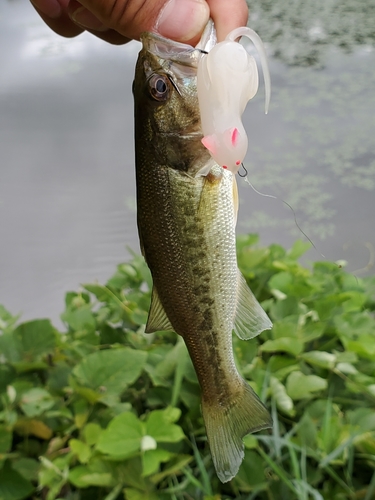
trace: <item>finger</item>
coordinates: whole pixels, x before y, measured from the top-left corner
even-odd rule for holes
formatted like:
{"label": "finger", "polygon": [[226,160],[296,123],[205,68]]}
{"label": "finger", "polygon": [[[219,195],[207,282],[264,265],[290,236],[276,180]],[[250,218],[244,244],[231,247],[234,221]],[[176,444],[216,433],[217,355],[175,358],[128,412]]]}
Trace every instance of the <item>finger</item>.
{"label": "finger", "polygon": [[105,31],[98,31],[87,29],[85,30],[89,32],[93,35],[100,39],[113,45],[122,45],[127,43],[132,40],[126,37],[125,37],[116,31],[109,29]]}
{"label": "finger", "polygon": [[141,33],[145,31],[156,31],[166,37],[185,43],[191,43],[198,40],[209,17],[209,9],[205,0],[155,0],[151,1],[139,0],[80,0],[80,4],[93,14],[101,23],[111,29],[117,31],[125,37],[133,39],[139,39]]}
{"label": "finger", "polygon": [[112,44],[119,45],[127,43],[130,40],[119,33],[104,26],[97,20],[93,24],[92,29],[83,26],[73,20],[70,15],[71,6],[69,5],[72,3],[76,4],[76,8],[83,7],[77,2],[69,2],[69,0],[32,0],[32,5],[46,24],[56,33],[65,37],[74,37],[87,30],[99,38]]}
{"label": "finger", "polygon": [[66,37],[74,37],[80,34],[84,29],[73,22],[70,18],[67,11],[68,1],[70,0],[32,0],[32,5],[46,24],[55,32],[60,35]]}
{"label": "finger", "polygon": [[214,22],[219,42],[223,40],[229,32],[238,27],[245,26],[247,25],[248,17],[248,8],[245,0],[231,0],[230,2],[227,0],[207,0],[210,10],[211,16]]}
{"label": "finger", "polygon": [[124,36],[117,31],[111,29],[104,24],[91,12],[85,8],[82,4],[75,0],[70,0],[67,11],[72,21],[81,29],[88,31],[92,34],[101,39],[112,44],[119,45],[127,43],[130,39]]}

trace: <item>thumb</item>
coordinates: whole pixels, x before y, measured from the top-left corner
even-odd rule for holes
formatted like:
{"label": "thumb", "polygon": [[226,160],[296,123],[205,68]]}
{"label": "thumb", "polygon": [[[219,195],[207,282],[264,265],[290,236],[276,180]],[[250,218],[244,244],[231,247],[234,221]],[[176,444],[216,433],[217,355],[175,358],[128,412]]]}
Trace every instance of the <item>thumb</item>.
{"label": "thumb", "polygon": [[[205,0],[79,0],[80,8],[84,7],[106,27],[116,31],[127,38],[138,39],[141,33],[145,31],[152,31],[157,32],[161,35],[185,43],[193,43],[197,42],[209,18],[210,13],[208,5]],[[77,5],[76,0],[70,3]],[[77,20],[73,13],[73,19]]]}
{"label": "thumb", "polygon": [[203,0],[168,0],[161,12],[155,24],[154,29],[163,36],[180,42],[191,43],[197,42],[209,19],[210,11],[207,3]]}

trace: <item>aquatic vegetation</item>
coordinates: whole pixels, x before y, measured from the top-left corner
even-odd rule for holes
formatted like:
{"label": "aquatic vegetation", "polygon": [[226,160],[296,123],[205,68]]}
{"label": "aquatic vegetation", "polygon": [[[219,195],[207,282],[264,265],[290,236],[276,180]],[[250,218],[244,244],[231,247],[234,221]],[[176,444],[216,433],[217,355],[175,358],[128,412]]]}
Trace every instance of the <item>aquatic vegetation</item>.
{"label": "aquatic vegetation", "polygon": [[[302,228],[314,240],[322,240],[334,235],[335,240],[344,243],[353,239],[354,229],[344,222],[365,199],[369,200],[374,190],[374,162],[373,131],[375,127],[375,96],[372,90],[375,84],[375,61],[374,54],[362,52],[358,48],[354,54],[329,53],[327,67],[321,70],[311,67],[288,67],[279,63],[271,74],[277,74],[277,80],[274,85],[270,113],[264,118],[262,96],[256,96],[252,103],[252,112],[244,114],[244,124],[252,143],[251,154],[244,160],[251,183],[261,192],[277,196],[292,205]],[[290,210],[279,202],[263,199],[252,192],[244,182],[238,181],[242,209],[239,219],[240,228],[252,231],[259,231],[273,224],[295,238],[299,233]],[[360,238],[368,238],[373,242],[368,221],[367,230],[363,230]],[[279,213],[274,213],[277,202],[280,207]]]}
{"label": "aquatic vegetation", "polygon": [[307,499],[347,500],[357,498],[372,499],[375,492],[375,341],[375,278],[356,279],[336,263],[317,261],[310,270],[297,262],[308,246],[298,240],[288,252],[279,245],[260,247],[254,234],[237,238],[238,259],[241,270],[274,323],[274,329],[255,339],[245,342],[233,337],[236,362],[241,372],[269,407],[275,423],[274,432],[248,436],[245,441],[245,459],[236,478],[223,486],[216,477],[211,459],[199,406],[200,402],[197,378],[183,343],[171,332],[144,333],[151,296],[151,281],[148,269],[140,255],[121,265],[105,285],[96,283],[83,285],[79,292],[67,292],[65,310],[61,317],[65,326],[60,332],[47,318],[23,322],[0,305],[0,497],[6,500],[37,499],[58,499],[196,500]]}
{"label": "aquatic vegetation", "polygon": [[295,0],[276,1],[272,0],[252,0],[250,4],[250,24],[264,40],[270,43],[274,56],[289,64],[302,66],[321,65],[325,63],[325,55],[328,48],[337,47],[350,51],[360,45],[375,46],[375,33],[373,27],[373,20],[375,16],[375,6],[373,0],[319,0],[312,2],[306,2]]}

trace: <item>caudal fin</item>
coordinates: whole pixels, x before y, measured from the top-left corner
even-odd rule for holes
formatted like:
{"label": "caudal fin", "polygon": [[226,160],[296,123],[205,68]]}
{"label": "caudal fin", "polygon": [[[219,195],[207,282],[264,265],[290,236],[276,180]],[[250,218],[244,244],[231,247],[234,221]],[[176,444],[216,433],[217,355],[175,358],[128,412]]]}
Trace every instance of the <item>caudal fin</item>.
{"label": "caudal fin", "polygon": [[228,401],[228,405],[222,406],[217,405],[213,406],[202,400],[202,411],[205,423],[208,440],[214,465],[219,479],[224,483],[232,479],[237,473],[244,456],[244,447],[242,439],[246,434],[268,428],[272,427],[272,420],[268,411],[250,386],[244,380],[243,391],[232,401]]}

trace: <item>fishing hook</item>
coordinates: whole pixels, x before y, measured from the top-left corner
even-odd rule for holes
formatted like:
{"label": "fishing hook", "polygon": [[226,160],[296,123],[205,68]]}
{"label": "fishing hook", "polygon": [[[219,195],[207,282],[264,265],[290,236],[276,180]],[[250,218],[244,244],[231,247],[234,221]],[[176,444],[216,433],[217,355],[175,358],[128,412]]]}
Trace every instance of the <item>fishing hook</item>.
{"label": "fishing hook", "polygon": [[242,175],[238,170],[238,175],[243,178],[245,178],[247,176],[248,172],[243,163],[242,161],[241,165],[244,170],[244,174]]}

